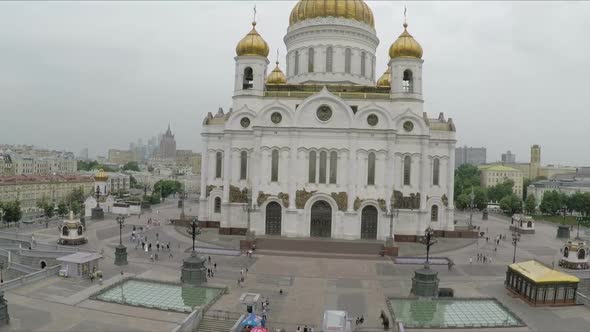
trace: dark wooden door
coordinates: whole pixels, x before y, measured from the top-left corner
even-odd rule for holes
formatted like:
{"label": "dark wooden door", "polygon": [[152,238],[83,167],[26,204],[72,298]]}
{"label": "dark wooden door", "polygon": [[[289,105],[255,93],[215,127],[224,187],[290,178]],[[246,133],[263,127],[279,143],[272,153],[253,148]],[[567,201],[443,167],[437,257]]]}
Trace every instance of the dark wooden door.
{"label": "dark wooden door", "polygon": [[314,203],[311,209],[310,236],[313,237],[322,237],[331,238],[331,228],[332,208],[327,202],[323,201],[319,201]]}
{"label": "dark wooden door", "polygon": [[362,210],[361,219],[361,239],[377,239],[377,233],[378,213],[377,209],[373,206],[367,206]]}
{"label": "dark wooden door", "polygon": [[266,235],[281,235],[281,206],[276,202],[269,202],[266,207],[266,221],[265,225]]}

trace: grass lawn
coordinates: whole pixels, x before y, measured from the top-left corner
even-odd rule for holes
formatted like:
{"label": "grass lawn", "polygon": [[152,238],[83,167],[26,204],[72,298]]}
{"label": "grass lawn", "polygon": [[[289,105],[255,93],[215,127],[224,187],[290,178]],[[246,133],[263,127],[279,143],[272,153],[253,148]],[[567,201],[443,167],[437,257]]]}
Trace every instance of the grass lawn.
{"label": "grass lawn", "polygon": [[[542,220],[558,224],[560,224],[564,221],[563,216],[559,216],[541,215],[533,215],[533,219],[536,220]],[[566,216],[565,219],[565,224],[568,225],[577,225],[576,217],[574,216]]]}

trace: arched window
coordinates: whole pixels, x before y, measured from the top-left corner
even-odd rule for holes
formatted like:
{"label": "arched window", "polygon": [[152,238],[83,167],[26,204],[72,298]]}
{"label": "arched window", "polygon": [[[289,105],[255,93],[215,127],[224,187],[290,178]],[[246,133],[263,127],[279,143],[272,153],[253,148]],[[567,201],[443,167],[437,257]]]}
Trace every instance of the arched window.
{"label": "arched window", "polygon": [[335,184],[337,181],[337,153],[336,151],[332,151],[330,154],[330,181],[328,181],[332,184]]}
{"label": "arched window", "polygon": [[431,209],[431,222],[437,222],[438,220],[438,207],[437,205],[433,205]]}
{"label": "arched window", "polygon": [[368,168],[367,185],[374,185],[375,183],[375,153],[371,152],[368,156]]}
{"label": "arched window", "polygon": [[253,70],[251,67],[247,67],[244,69],[243,84],[243,89],[252,89],[253,87]]}
{"label": "arched window", "polygon": [[565,247],[563,253],[564,253],[564,257],[566,257],[566,259],[569,255],[569,248],[567,247]]}
{"label": "arched window", "polygon": [[403,184],[406,185],[410,185],[411,181],[411,158],[410,156],[406,156],[404,159],[403,174]]}
{"label": "arched window", "polygon": [[221,178],[222,176],[222,154],[221,152],[217,152],[216,155],[216,178]]}
{"label": "arched window", "polygon": [[248,155],[246,151],[242,151],[240,157],[240,179],[243,180],[247,179],[247,169],[248,159]]}
{"label": "arched window", "polygon": [[403,72],[402,90],[403,92],[412,93],[413,91],[413,75],[411,70],[407,69]]}
{"label": "arched window", "polygon": [[278,150],[274,150],[272,151],[271,160],[271,180],[272,182],[276,182],[278,181],[278,177],[279,157],[279,152]]}
{"label": "arched window", "polygon": [[439,184],[440,165],[440,161],[437,157],[433,162],[433,185],[438,186]]}
{"label": "arched window", "polygon": [[361,76],[363,76],[364,77],[366,73],[366,54],[365,52],[361,52],[361,56],[360,69]]}
{"label": "arched window", "polygon": [[345,73],[350,73],[351,71],[351,63],[352,51],[350,48],[346,48],[345,53]]}
{"label": "arched window", "polygon": [[333,48],[330,46],[329,46],[326,51],[326,72],[332,72],[333,70]]}
{"label": "arched window", "polygon": [[214,201],[214,213],[221,213],[221,199],[220,197],[216,197]]}
{"label": "arched window", "polygon": [[584,249],[580,249],[578,252],[578,259],[580,260],[584,260],[585,258],[585,251]]}
{"label": "arched window", "polygon": [[309,155],[309,172],[308,176],[309,180],[308,182],[311,183],[315,183],[316,181],[316,153],[315,151],[311,151]]}
{"label": "arched window", "polygon": [[325,151],[321,151],[320,153],[319,178],[319,183],[326,183],[326,174],[327,158],[327,154]]}
{"label": "arched window", "polygon": [[308,51],[308,72],[314,72],[314,61],[315,53],[313,48],[309,48]]}
{"label": "arched window", "polygon": [[298,75],[299,71],[299,51],[295,51],[294,62],[294,75]]}

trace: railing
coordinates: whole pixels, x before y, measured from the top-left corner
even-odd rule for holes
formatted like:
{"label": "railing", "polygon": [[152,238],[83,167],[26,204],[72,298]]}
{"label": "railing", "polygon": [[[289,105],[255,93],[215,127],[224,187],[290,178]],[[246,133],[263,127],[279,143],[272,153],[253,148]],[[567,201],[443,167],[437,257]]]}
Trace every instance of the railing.
{"label": "railing", "polygon": [[242,315],[242,313],[214,309],[216,310],[211,310],[207,311],[205,315],[206,317],[221,320],[235,320],[239,319]]}
{"label": "railing", "polygon": [[18,271],[21,272],[28,274],[33,273],[40,271],[40,269],[35,268],[21,264],[13,262],[11,262],[8,267]]}
{"label": "railing", "polygon": [[172,330],[172,332],[189,332],[196,331],[196,330],[202,319],[203,318],[202,311],[198,310],[196,310],[191,312],[179,325]]}
{"label": "railing", "polygon": [[59,271],[61,267],[60,265],[52,267],[43,270],[26,275],[0,284],[0,290],[4,291],[20,287],[24,285],[28,284],[47,278],[51,276],[57,276]]}

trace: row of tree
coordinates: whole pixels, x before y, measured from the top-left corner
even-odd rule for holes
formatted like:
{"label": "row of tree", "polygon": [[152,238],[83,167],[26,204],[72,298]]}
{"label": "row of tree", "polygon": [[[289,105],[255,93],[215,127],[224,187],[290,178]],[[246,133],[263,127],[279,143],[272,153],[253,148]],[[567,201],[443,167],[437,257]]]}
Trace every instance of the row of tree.
{"label": "row of tree", "polygon": [[545,192],[539,206],[540,211],[545,214],[552,215],[557,215],[564,211],[573,214],[573,212],[577,212],[586,216],[590,216],[590,193],[586,192],[586,193],[577,192],[570,195],[553,190]]}

